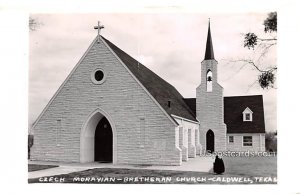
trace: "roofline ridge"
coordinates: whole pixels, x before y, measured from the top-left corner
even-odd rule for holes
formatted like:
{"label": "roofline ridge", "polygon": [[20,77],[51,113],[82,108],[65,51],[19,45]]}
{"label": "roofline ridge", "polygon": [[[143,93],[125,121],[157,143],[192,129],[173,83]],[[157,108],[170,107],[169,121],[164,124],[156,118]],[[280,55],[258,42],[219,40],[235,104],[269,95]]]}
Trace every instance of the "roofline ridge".
{"label": "roofline ridge", "polygon": [[235,96],[224,96],[224,98],[227,97],[225,98],[232,97],[244,97],[257,96],[264,96],[262,94],[259,94],[255,95],[247,95],[241,96],[243,95]]}
{"label": "roofline ridge", "polygon": [[87,49],[76,64],[72,69],[63,82],[59,87],[54,94],[50,99],[42,111],[34,122],[31,128],[30,128],[34,133],[34,129],[37,124],[41,118],[42,116],[52,103],[53,101],[62,89],[64,86],[68,81],[79,66],[82,62],[83,60],[94,45],[97,41],[98,36],[96,36],[92,42],[88,47]]}
{"label": "roofline ridge", "polygon": [[146,68],[154,74],[163,81],[171,86],[182,96],[174,86],[160,76],[156,73],[147,67],[147,66],[140,62],[136,59],[123,50],[119,47],[112,43],[112,42],[101,35],[100,36],[106,40],[107,41],[108,41],[119,49],[130,57],[136,61],[141,65]]}
{"label": "roofline ridge", "polygon": [[[101,36],[101,38],[106,44],[108,43],[115,47],[122,52],[131,58],[138,63],[144,68],[148,70],[147,71],[151,72],[154,76],[156,76],[155,78],[159,79],[162,83],[162,84],[166,84],[166,85],[174,90],[173,92],[176,92],[180,100],[176,100],[179,105],[180,103],[183,107],[192,118],[196,120],[196,116],[186,103],[184,102],[182,94],[171,84],[167,81],[154,72],[146,66],[141,63],[133,57],[131,56],[123,50],[107,39],[105,37]],[[144,86],[147,91],[151,94],[145,86]],[[125,65],[127,67],[125,63],[120,59]],[[134,64],[132,64],[136,66],[138,65]],[[113,50],[113,48],[110,49]],[[110,47],[109,44],[108,46]],[[137,79],[139,80],[138,77]],[[142,82],[141,84],[143,85]],[[166,112],[169,114],[167,111]]]}
{"label": "roofline ridge", "polygon": [[132,57],[121,49],[114,44],[108,40],[101,36],[100,37],[104,44],[117,59],[124,67],[129,73],[133,78],[142,88],[152,100],[161,110],[169,119],[172,123],[178,126],[179,125],[175,119],[167,112],[151,94],[148,90],[141,82],[132,72],[127,66],[114,51],[108,44],[106,41],[107,41],[118,48],[119,49],[123,52],[129,56],[134,59],[133,57]]}

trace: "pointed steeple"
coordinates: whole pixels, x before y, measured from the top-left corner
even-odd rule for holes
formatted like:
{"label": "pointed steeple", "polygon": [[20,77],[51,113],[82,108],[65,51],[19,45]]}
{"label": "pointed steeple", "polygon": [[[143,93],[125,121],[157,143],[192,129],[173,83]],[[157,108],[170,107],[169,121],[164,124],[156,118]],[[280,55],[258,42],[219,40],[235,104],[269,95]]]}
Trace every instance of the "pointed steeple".
{"label": "pointed steeple", "polygon": [[207,60],[214,59],[214,54],[212,41],[210,29],[210,19],[209,21],[208,32],[206,46],[205,56],[204,60]]}

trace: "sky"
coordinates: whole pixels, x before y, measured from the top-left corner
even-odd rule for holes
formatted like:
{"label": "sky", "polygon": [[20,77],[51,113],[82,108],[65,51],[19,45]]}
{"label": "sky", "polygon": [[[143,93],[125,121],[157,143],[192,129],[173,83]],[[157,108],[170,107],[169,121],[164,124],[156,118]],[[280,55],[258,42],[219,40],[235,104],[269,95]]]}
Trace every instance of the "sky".
{"label": "sky", "polygon": [[[256,81],[259,74],[252,66],[232,61],[243,59],[258,59],[261,50],[249,50],[243,47],[243,33],[253,32],[262,37],[265,37],[263,22],[268,13],[263,13],[247,12],[249,13],[223,14],[194,14],[190,13],[138,14],[31,14],[31,17],[41,24],[36,30],[29,33],[29,126],[34,122],[48,102],[82,56],[97,34],[97,30],[93,30],[98,20],[106,27],[101,30],[101,34],[123,50],[146,66],[175,87],[185,98],[191,98],[196,96],[196,88],[200,83],[201,62],[204,58],[208,24],[208,17],[211,22],[211,31],[215,57],[218,62],[218,82],[224,89],[224,96],[257,95],[263,95],[265,116],[266,131],[277,131],[277,89],[262,90]],[[276,65],[276,45],[269,50],[267,55],[258,62],[262,67]]]}

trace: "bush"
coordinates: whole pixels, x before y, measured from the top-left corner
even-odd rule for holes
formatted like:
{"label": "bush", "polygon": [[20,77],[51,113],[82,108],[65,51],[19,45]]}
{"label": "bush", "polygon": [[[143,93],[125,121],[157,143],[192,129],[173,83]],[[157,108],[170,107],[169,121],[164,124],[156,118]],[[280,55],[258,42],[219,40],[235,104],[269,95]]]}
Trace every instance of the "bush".
{"label": "bush", "polygon": [[28,159],[30,159],[30,150],[33,145],[34,141],[34,136],[31,134],[29,134],[28,137]]}
{"label": "bush", "polygon": [[277,132],[268,132],[267,134],[266,132],[265,139],[265,143],[266,151],[273,152],[277,152]]}

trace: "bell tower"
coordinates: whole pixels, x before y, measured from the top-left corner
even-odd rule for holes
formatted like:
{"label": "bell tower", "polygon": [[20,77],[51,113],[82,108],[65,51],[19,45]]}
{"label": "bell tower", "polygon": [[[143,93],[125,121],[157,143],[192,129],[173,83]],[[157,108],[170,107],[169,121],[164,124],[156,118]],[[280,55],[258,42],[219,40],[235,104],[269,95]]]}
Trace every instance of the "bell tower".
{"label": "bell tower", "polygon": [[207,37],[205,54],[204,59],[201,63],[201,83],[196,89],[196,116],[200,123],[200,143],[202,144],[202,148],[208,152],[221,151],[226,151],[226,133],[227,129],[224,123],[224,108],[223,87],[218,84],[218,62],[215,60],[213,47],[210,26],[210,21],[208,27],[208,33]]}

